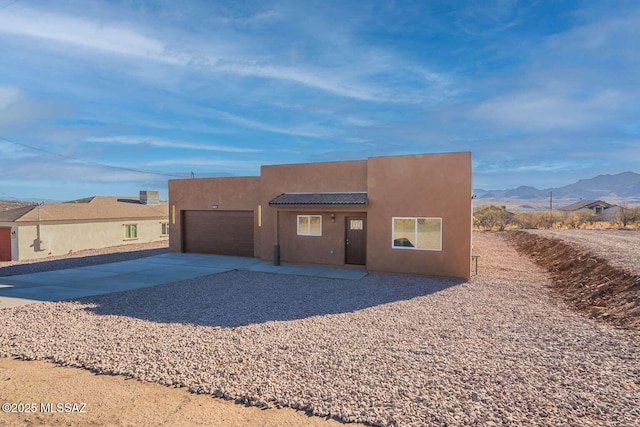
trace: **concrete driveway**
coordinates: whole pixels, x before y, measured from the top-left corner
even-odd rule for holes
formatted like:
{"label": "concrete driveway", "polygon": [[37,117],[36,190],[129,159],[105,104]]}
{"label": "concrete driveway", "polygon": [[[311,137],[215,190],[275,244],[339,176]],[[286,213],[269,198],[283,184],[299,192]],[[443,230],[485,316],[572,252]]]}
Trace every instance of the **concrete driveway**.
{"label": "concrete driveway", "polygon": [[292,264],[284,264],[276,267],[271,263],[252,258],[198,254],[166,253],[160,255],[128,261],[21,275],[0,277],[0,308],[22,305],[36,302],[65,300],[155,286],[233,270],[242,270],[355,280],[367,275],[365,268],[338,267]]}

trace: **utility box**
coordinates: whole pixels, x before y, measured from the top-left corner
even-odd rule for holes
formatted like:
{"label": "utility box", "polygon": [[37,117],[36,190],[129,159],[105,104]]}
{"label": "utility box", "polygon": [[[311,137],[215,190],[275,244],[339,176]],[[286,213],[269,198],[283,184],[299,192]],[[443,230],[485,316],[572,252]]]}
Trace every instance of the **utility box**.
{"label": "utility box", "polygon": [[43,251],[47,249],[47,243],[45,240],[35,239],[34,242],[34,250],[37,251]]}
{"label": "utility box", "polygon": [[140,191],[140,203],[146,205],[158,205],[159,203],[159,191],[150,191],[142,190],[144,191]]}

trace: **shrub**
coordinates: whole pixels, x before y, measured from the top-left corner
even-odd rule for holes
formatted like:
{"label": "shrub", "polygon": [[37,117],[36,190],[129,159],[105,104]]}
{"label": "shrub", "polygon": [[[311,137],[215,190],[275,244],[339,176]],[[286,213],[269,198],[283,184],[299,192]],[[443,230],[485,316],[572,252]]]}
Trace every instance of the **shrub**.
{"label": "shrub", "polygon": [[630,207],[627,205],[620,205],[621,211],[614,217],[612,222],[616,225],[621,227],[625,227],[633,223],[640,221],[640,207]]}
{"label": "shrub", "polygon": [[473,215],[474,224],[477,228],[487,230],[487,231],[496,229],[500,231],[504,231],[506,227],[514,222],[515,216],[513,213],[507,211],[504,207],[500,207],[493,205],[489,205],[480,208]]}

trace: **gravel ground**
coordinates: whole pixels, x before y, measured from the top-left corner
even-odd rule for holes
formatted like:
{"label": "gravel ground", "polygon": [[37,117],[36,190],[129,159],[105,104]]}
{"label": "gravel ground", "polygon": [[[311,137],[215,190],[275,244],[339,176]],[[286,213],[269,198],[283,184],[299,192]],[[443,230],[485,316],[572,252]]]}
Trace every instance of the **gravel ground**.
{"label": "gravel ground", "polygon": [[28,359],[51,359],[63,365],[81,366],[103,374],[118,374],[213,395],[263,407],[287,406],[342,420],[394,426],[455,425],[627,426],[640,425],[640,336],[597,323],[574,312],[550,295],[545,287],[549,277],[494,233],[475,233],[474,252],[481,256],[480,273],[469,282],[400,276],[371,275],[357,282],[237,271],[157,287],[66,302],[37,304],[0,310],[0,353]]}
{"label": "gravel ground", "polygon": [[131,260],[160,254],[168,251],[168,241],[147,243],[130,244],[99,249],[93,249],[80,251],[65,255],[48,257],[42,259],[15,261],[0,261],[0,276],[7,276],[80,267]]}
{"label": "gravel ground", "polygon": [[546,237],[558,238],[578,247],[593,253],[595,255],[607,260],[612,265],[623,269],[628,272],[636,275],[640,275],[640,230],[600,229],[574,229],[570,230],[525,230],[528,232]]}

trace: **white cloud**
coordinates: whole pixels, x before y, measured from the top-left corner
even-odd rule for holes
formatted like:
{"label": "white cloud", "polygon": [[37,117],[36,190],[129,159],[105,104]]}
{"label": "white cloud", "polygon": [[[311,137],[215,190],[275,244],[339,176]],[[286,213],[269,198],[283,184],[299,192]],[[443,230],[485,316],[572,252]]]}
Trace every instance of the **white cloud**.
{"label": "white cloud", "polygon": [[[230,63],[223,63],[218,65],[216,69],[241,75],[289,81],[313,88],[318,89],[340,96],[366,101],[391,101],[388,96],[373,87],[367,87],[356,82],[352,82],[344,81],[344,75],[332,73],[321,69],[309,70],[280,66],[235,61]],[[334,74],[330,77],[326,74]]]}
{"label": "white cloud", "polygon": [[166,45],[162,41],[145,36],[135,31],[114,25],[99,23],[86,19],[65,15],[50,13],[17,7],[12,7],[3,10],[0,14],[0,32],[8,34],[40,39],[115,54],[153,60],[175,64],[185,64],[186,60],[174,54],[168,53]]}
{"label": "white cloud", "polygon": [[[0,137],[0,153],[2,153],[2,159],[3,161],[27,158],[33,156],[33,153],[28,151],[22,147],[4,140]],[[0,169],[6,172],[6,167],[1,167],[3,166],[0,162]]]}
{"label": "white cloud", "polygon": [[17,87],[9,86],[0,86],[0,111],[7,110],[11,105],[15,103],[22,98],[21,94]]}
{"label": "white cloud", "polygon": [[230,113],[213,109],[208,109],[204,111],[204,116],[213,116],[228,122],[245,127],[261,130],[273,133],[314,138],[321,138],[330,137],[336,134],[334,130],[320,126],[314,125],[310,125],[285,127],[272,125],[262,122],[249,119]]}
{"label": "white cloud", "polygon": [[590,95],[584,95],[577,93],[563,93],[559,90],[549,88],[549,90],[519,92],[491,99],[482,103],[473,109],[472,116],[478,119],[490,121],[508,129],[537,130],[589,127],[608,120],[611,115],[626,101],[626,97],[617,91],[606,90]]}
{"label": "white cloud", "polygon": [[163,148],[174,148],[192,150],[212,151],[234,153],[253,153],[262,152],[263,150],[259,149],[232,147],[213,144],[198,144],[186,142],[163,140],[149,137],[131,136],[113,136],[111,137],[89,137],[84,140],[87,142],[113,144],[140,145],[146,145]]}
{"label": "white cloud", "polygon": [[[213,74],[224,73],[239,77],[253,77],[292,83],[341,97],[370,102],[412,103],[443,99],[442,90],[449,77],[408,64],[392,52],[370,51],[359,46],[346,44],[334,52],[317,39],[311,41],[323,56],[331,56],[333,60],[322,65],[314,64],[315,59],[309,58],[305,61],[289,61],[281,46],[267,56],[263,50],[273,48],[268,42],[257,42],[263,49],[256,49],[256,40],[243,37],[236,31],[223,31],[213,40],[203,42],[169,27],[166,33],[166,40],[146,35],[141,29],[119,23],[103,22],[88,18],[11,6],[0,13],[0,33],[38,39],[42,41],[83,48],[79,51],[65,50],[70,55],[108,54],[178,66],[190,70]],[[394,77],[392,86],[386,78],[384,83],[380,83],[378,76],[388,74]],[[136,67],[122,71],[129,73],[136,73]],[[270,12],[263,17],[268,18],[276,15]],[[145,78],[142,72],[138,78]],[[415,82],[420,85],[416,91]]]}
{"label": "white cloud", "polygon": [[18,87],[12,86],[0,86],[0,127],[6,128],[18,125],[22,125],[55,115],[58,109],[54,105],[49,103],[36,101],[26,96]]}

